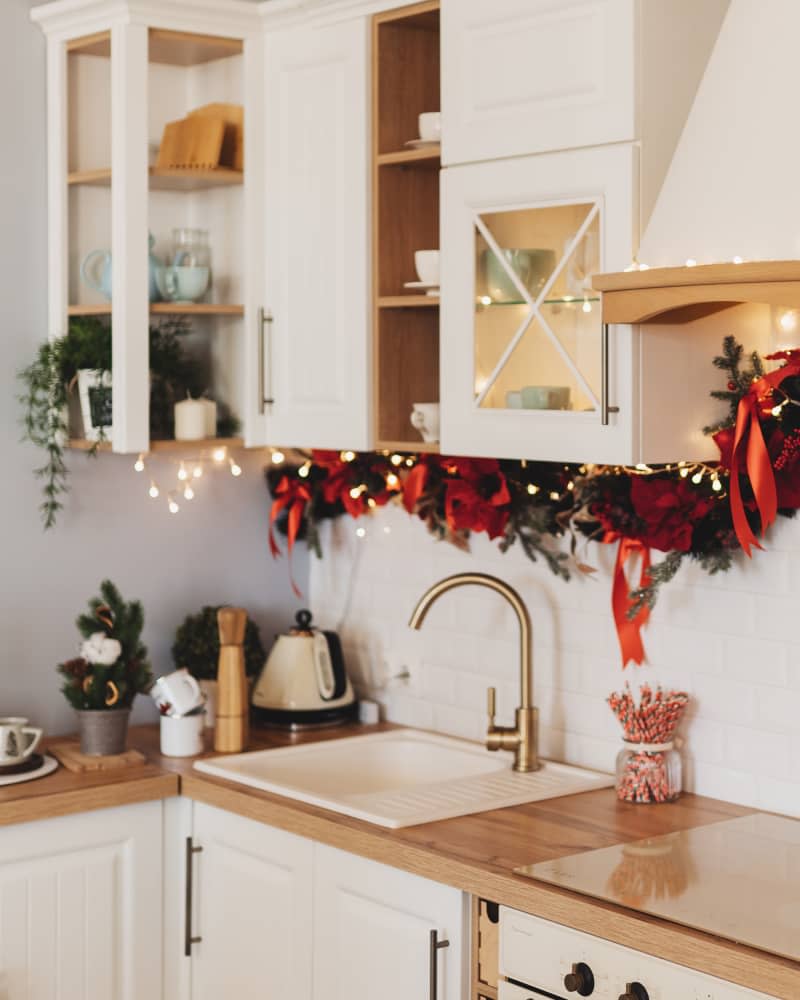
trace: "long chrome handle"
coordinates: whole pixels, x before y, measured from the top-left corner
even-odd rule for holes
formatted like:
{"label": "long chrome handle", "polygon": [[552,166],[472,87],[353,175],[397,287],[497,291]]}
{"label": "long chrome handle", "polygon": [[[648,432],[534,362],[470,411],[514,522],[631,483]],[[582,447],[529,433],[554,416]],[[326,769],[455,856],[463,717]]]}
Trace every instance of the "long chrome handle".
{"label": "long chrome handle", "polygon": [[610,413],[619,413],[619,407],[609,405],[609,373],[610,369],[609,350],[609,327],[608,323],[603,323],[601,337],[601,425],[608,426]]}
{"label": "long chrome handle", "polygon": [[[258,309],[258,378],[259,415],[263,415],[267,406],[271,406],[274,402],[272,387],[272,330],[273,318],[272,314],[263,308]],[[266,362],[268,356],[269,362],[269,378],[267,386]],[[266,334],[270,335],[268,350],[265,344]]]}
{"label": "long chrome handle", "polygon": [[429,936],[429,1000],[438,1000],[438,954],[439,950],[449,947],[450,942],[446,939],[439,942],[437,930],[431,930]]}
{"label": "long chrome handle", "polygon": [[193,936],[192,931],[193,895],[193,855],[202,852],[203,848],[199,846],[194,846],[192,838],[187,836],[186,843],[185,903],[185,922],[184,955],[190,958],[192,951],[192,945],[201,942],[202,938],[198,936]]}

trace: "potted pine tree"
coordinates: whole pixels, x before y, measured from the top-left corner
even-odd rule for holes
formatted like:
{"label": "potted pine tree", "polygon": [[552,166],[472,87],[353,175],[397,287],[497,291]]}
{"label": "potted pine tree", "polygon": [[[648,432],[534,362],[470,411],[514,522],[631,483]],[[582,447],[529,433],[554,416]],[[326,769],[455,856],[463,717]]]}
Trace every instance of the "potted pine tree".
{"label": "potted pine tree", "polygon": [[136,695],[149,689],[153,679],[146,648],[141,641],[144,618],[140,601],[125,602],[116,586],[108,579],[100,585],[100,596],[89,600],[89,612],[79,616],[76,623],[83,640],[78,657],[60,664],[57,669],[63,680],[62,691],[78,714],[81,752],[97,756],[119,754],[125,750],[130,709]]}

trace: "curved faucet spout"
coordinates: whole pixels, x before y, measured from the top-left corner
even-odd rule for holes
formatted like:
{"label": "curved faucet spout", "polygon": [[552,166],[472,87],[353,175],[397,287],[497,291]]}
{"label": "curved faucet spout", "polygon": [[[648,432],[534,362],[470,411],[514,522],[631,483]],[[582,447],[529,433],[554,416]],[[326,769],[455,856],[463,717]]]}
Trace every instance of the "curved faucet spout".
{"label": "curved faucet spout", "polygon": [[537,752],[538,732],[538,712],[532,701],[533,677],[531,641],[531,621],[526,607],[519,594],[510,586],[498,578],[484,573],[462,573],[450,576],[432,585],[420,598],[410,618],[409,625],[416,630],[420,629],[431,606],[443,594],[457,587],[468,585],[482,586],[501,594],[514,609],[519,623],[520,633],[520,705],[516,712],[516,728],[498,727],[494,725],[495,689],[490,687],[488,701],[489,727],[487,737],[487,745],[490,750],[507,749],[515,752],[514,770],[531,771],[539,768]]}

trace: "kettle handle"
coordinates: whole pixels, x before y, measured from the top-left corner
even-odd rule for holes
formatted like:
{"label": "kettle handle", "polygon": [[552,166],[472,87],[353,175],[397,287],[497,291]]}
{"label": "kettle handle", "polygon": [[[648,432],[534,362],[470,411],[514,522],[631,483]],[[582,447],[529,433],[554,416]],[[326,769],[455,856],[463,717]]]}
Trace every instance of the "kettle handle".
{"label": "kettle handle", "polygon": [[333,693],[328,700],[335,700],[344,696],[347,689],[347,677],[340,638],[336,632],[328,631],[322,631],[327,643],[334,679]]}
{"label": "kettle handle", "polygon": [[83,281],[91,288],[103,294],[105,294],[100,284],[90,271],[91,265],[95,258],[102,257],[107,261],[109,256],[109,251],[97,249],[90,252],[84,259],[81,265],[80,271]]}

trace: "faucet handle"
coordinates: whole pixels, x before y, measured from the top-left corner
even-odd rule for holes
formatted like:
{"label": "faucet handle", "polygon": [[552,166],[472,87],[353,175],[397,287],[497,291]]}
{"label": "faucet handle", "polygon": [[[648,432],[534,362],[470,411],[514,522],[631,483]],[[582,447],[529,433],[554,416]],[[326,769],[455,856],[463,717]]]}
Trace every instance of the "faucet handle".
{"label": "faucet handle", "polygon": [[487,710],[489,721],[489,725],[493,727],[496,710],[496,687],[489,687],[487,690]]}

